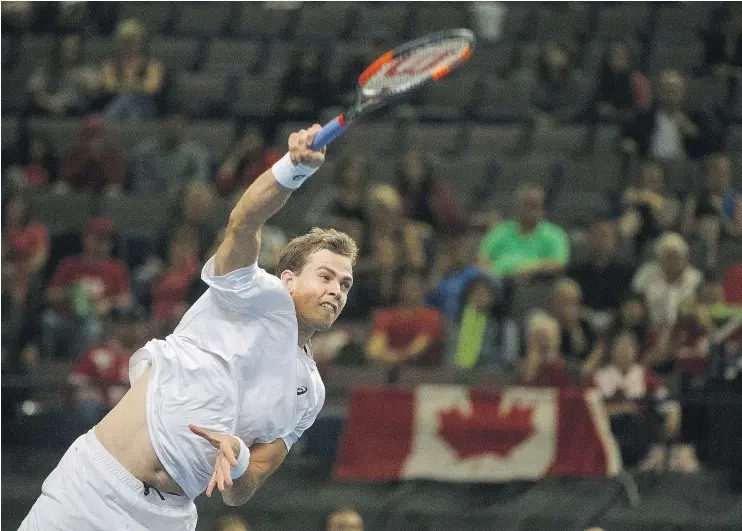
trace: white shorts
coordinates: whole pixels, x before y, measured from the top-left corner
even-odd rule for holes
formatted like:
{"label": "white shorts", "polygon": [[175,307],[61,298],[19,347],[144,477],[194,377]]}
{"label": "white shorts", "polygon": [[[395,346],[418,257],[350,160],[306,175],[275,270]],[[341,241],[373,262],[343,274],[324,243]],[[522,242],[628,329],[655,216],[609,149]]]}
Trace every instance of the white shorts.
{"label": "white shorts", "polygon": [[144,485],[130,473],[103,448],[92,429],[75,441],[43,484],[42,493],[21,525],[18,531],[142,531],[146,530],[169,531],[195,531],[197,517],[197,511],[192,499],[161,492],[162,497],[151,487],[146,495]]}

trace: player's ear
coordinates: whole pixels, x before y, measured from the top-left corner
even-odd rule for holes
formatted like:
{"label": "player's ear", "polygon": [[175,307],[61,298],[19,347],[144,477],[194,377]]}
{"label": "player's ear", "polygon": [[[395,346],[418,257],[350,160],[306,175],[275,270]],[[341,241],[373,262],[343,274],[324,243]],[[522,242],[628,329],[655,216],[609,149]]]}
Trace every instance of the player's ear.
{"label": "player's ear", "polygon": [[288,289],[289,293],[293,294],[295,288],[296,278],[293,272],[287,269],[282,272],[280,276],[281,279]]}

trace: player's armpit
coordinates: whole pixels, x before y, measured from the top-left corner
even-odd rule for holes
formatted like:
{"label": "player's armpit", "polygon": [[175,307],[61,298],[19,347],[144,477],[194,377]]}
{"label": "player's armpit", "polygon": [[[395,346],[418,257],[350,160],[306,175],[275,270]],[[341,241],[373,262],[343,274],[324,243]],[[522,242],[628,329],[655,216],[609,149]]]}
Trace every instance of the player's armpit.
{"label": "player's armpit", "polygon": [[241,505],[249,501],[269,476],[279,468],[288,453],[284,441],[280,439],[267,444],[255,443],[250,448],[250,462],[245,474],[233,481],[233,485],[224,491],[223,498],[225,504],[232,506]]}

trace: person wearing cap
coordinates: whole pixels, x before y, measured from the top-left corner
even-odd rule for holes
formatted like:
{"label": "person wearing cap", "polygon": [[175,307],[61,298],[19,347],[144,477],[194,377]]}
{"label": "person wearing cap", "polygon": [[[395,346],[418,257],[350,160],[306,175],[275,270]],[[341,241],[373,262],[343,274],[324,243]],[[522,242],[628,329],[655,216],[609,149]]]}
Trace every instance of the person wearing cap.
{"label": "person wearing cap", "polygon": [[61,163],[60,172],[60,179],[57,186],[58,191],[65,192],[72,190],[77,191],[92,191],[98,193],[103,192],[110,196],[121,192],[125,178],[125,165],[122,155],[107,140],[103,123],[101,117],[93,116],[84,119],[81,126],[78,141],[64,157]]}
{"label": "person wearing cap", "polygon": [[42,315],[42,355],[75,357],[100,340],[103,332],[101,321],[115,309],[125,309],[132,305],[129,274],[124,264],[112,257],[114,226],[112,218],[96,217],[89,220],[85,228],[82,254],[66,258],[61,263],[51,279],[46,292],[47,311]]}

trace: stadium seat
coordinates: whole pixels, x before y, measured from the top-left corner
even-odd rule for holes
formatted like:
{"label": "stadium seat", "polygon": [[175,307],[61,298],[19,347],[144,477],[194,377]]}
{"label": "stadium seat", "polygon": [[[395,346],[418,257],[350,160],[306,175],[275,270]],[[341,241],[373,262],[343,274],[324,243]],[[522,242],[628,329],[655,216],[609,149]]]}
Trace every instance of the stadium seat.
{"label": "stadium seat", "polygon": [[555,198],[547,216],[549,220],[567,229],[580,228],[587,228],[594,222],[608,218],[612,212],[611,204],[604,194],[583,191],[579,192],[572,191],[560,194]]}
{"label": "stadium seat", "polygon": [[698,111],[712,112],[723,107],[727,103],[728,86],[726,78],[714,77],[694,78],[686,79],[686,88],[687,86],[686,98],[687,104],[690,109]]}
{"label": "stadium seat", "polygon": [[56,36],[44,34],[26,34],[21,39],[18,51],[18,55],[16,63],[16,68],[23,68],[26,72],[31,73],[36,68],[40,66],[45,66],[53,54],[57,40]]}
{"label": "stadium seat", "polygon": [[544,4],[537,11],[535,34],[536,39],[540,41],[554,40],[565,43],[574,43],[586,32],[589,12],[585,4]]}
{"label": "stadium seat", "polygon": [[561,189],[565,191],[582,192],[589,190],[598,193],[609,193],[617,190],[621,184],[621,165],[617,156],[608,154],[603,154],[583,160],[569,161],[565,164]]}
{"label": "stadium seat", "polygon": [[649,73],[652,78],[656,78],[659,73],[665,69],[675,69],[686,75],[690,74],[694,67],[701,65],[701,57],[702,47],[700,43],[691,43],[676,45],[657,44],[653,46],[649,66]]}
{"label": "stadium seat", "polygon": [[491,76],[486,76],[477,98],[478,104],[474,112],[476,117],[482,120],[499,122],[508,121],[527,121],[533,117],[533,111],[531,105],[532,79],[526,75],[516,75],[506,79],[502,79]]}
{"label": "stadium seat", "polygon": [[172,221],[172,210],[166,207],[169,203],[167,197],[156,195],[146,196],[124,196],[113,198],[103,198],[100,207],[100,213],[113,219],[120,235],[124,236],[134,234],[146,234],[150,236],[155,236]]}
{"label": "stadium seat", "polygon": [[89,194],[70,193],[65,195],[63,199],[59,194],[47,191],[30,194],[29,202],[32,219],[42,223],[46,226],[52,236],[71,231],[81,231],[87,219],[93,212],[95,198]]}
{"label": "stadium seat", "polygon": [[493,154],[503,156],[512,156],[522,150],[524,144],[525,134],[525,128],[517,124],[493,125],[474,124],[469,129],[467,149],[474,154]]}
{"label": "stadium seat", "polygon": [[237,34],[253,39],[259,37],[284,38],[291,18],[295,17],[295,13],[289,10],[268,8],[262,3],[258,2],[245,2],[239,4],[240,13],[237,24],[236,31]]}
{"label": "stadium seat", "polygon": [[233,4],[226,2],[190,2],[179,5],[180,14],[176,18],[175,28],[175,33],[179,35],[216,36],[223,34],[227,28],[232,16]]}
{"label": "stadium seat", "polygon": [[0,48],[0,52],[2,55],[2,65],[3,71],[10,66],[14,59],[15,55],[15,48],[14,41],[11,37],[7,35],[2,35],[2,44]]}
{"label": "stadium seat", "polygon": [[198,40],[187,38],[161,37],[152,39],[149,48],[153,57],[161,61],[169,69],[176,69],[177,71],[188,70],[192,70],[196,65],[200,58],[200,46]]}
{"label": "stadium seat", "polygon": [[227,96],[227,80],[225,76],[203,74],[181,73],[176,77],[174,90],[170,97],[170,102],[187,115],[194,117],[205,117],[222,114],[224,109]]}
{"label": "stadium seat", "polygon": [[435,161],[433,168],[434,177],[450,184],[452,188],[456,202],[464,208],[484,195],[491,193],[494,172],[490,157],[468,157],[452,159],[446,158]]}
{"label": "stadium seat", "polygon": [[572,156],[584,150],[587,134],[587,127],[578,125],[548,125],[550,126],[537,127],[534,131],[531,143],[530,150],[537,154],[548,154],[554,156]]}
{"label": "stadium seat", "polygon": [[146,141],[152,136],[158,134],[161,124],[158,120],[142,121],[110,122],[108,126],[109,137],[114,145],[127,157],[131,155],[135,149],[142,141]]}
{"label": "stadium seat", "polygon": [[84,59],[85,63],[92,66],[96,66],[100,65],[107,60],[113,59],[116,54],[116,45],[113,38],[105,36],[91,36],[84,40]]}
{"label": "stadium seat", "polygon": [[470,27],[469,19],[466,6],[452,3],[438,3],[430,4],[421,2],[410,4],[414,11],[411,18],[414,30],[410,33],[410,37],[418,37],[426,35],[427,33],[455,28],[465,28]]}
{"label": "stadium seat", "polygon": [[4,115],[2,118],[2,123],[1,136],[2,148],[14,146],[18,140],[20,132],[20,127],[19,120],[16,116]]}
{"label": "stadium seat", "polygon": [[742,153],[742,125],[735,125],[730,128],[727,137],[727,150],[736,153]]}
{"label": "stadium seat", "polygon": [[531,23],[534,17],[534,10],[531,4],[524,2],[522,3],[511,2],[503,4],[507,9],[501,29],[503,41],[516,41],[521,39],[531,31]]}
{"label": "stadium seat", "polygon": [[[355,59],[363,54],[365,43],[361,41],[351,41],[347,42],[339,41],[334,44],[330,59],[328,63],[326,73],[329,79],[335,82],[339,81],[343,77],[350,65]],[[360,71],[355,74],[360,75]]]}
{"label": "stadium seat", "polygon": [[197,120],[188,125],[185,135],[186,139],[197,142],[206,148],[211,155],[213,160],[220,162],[222,158],[226,156],[231,148],[236,138],[236,123],[230,120]]}
{"label": "stadium seat", "polygon": [[28,73],[20,69],[15,69],[9,72],[3,72],[0,82],[2,93],[2,113],[20,111],[24,110],[29,101],[29,95],[27,91]]}
{"label": "stadium seat", "polygon": [[[36,118],[31,118],[28,122],[28,130],[34,132],[38,132],[48,140],[51,144],[54,155],[61,158],[72,146],[76,142],[81,125],[80,120],[72,118],[66,119]],[[3,101],[7,97],[4,94]]]}
{"label": "stadium seat", "polygon": [[389,121],[371,121],[367,122],[360,122],[347,130],[336,142],[338,153],[353,153],[361,150],[365,153],[383,154],[387,155],[399,150],[399,139],[396,123]]}
{"label": "stadium seat", "polygon": [[694,42],[698,39],[698,31],[706,26],[710,9],[701,3],[693,3],[686,5],[674,5],[670,3],[663,3],[658,5],[657,18],[652,37],[655,44],[660,43],[674,45],[683,45]]}
{"label": "stadium seat", "polygon": [[550,157],[541,157],[533,155],[521,159],[511,158],[504,158],[497,161],[496,183],[497,189],[510,192],[516,190],[521,183],[528,182],[540,184],[546,188],[550,182],[554,168],[554,160]]}
{"label": "stadium seat", "polygon": [[439,82],[428,85],[421,94],[422,105],[417,108],[419,118],[423,120],[457,120],[466,116],[473,102],[474,92],[477,82],[476,78],[462,70]]}
{"label": "stadium seat", "polygon": [[146,2],[125,2],[121,3],[120,19],[136,19],[145,24],[147,29],[150,34],[159,34],[167,31],[172,20],[174,8],[176,4],[168,2]]}
{"label": "stadium seat", "polygon": [[597,21],[593,35],[595,39],[606,42],[616,40],[621,40],[638,38],[646,31],[649,20],[648,4],[640,2],[619,2],[615,3],[602,3],[597,16]]}
{"label": "stadium seat", "polygon": [[207,71],[232,69],[236,73],[248,73],[257,71],[262,64],[263,58],[263,46],[261,43],[236,39],[214,39],[209,44],[205,60],[203,66],[203,70]]}
{"label": "stadium seat", "polygon": [[458,151],[461,141],[462,130],[458,124],[413,124],[407,130],[405,146],[409,149],[421,150],[428,153],[432,152],[440,154],[445,154],[449,155]]}
{"label": "stadium seat", "polygon": [[483,41],[477,43],[475,52],[472,55],[466,68],[473,73],[487,75],[494,75],[503,76],[513,65],[516,45],[506,42],[498,42],[494,43]]}
{"label": "stadium seat", "polygon": [[384,29],[385,34],[400,39],[406,37],[405,32],[409,16],[409,4],[403,3],[396,3],[382,4],[372,3],[361,7],[357,15],[357,19],[352,32],[352,38],[364,39],[375,36],[380,27]]}
{"label": "stadium seat", "polygon": [[296,31],[296,37],[302,40],[332,41],[345,36],[349,28],[351,17],[350,19],[351,4],[340,2],[307,3],[299,9]]}
{"label": "stadium seat", "polygon": [[277,40],[272,42],[267,53],[268,58],[262,73],[266,76],[278,80],[283,77],[290,68],[293,62],[295,56],[300,48],[298,42],[290,41]]}
{"label": "stadium seat", "polygon": [[264,118],[274,115],[280,95],[280,91],[276,80],[272,78],[244,76],[239,82],[236,92],[235,97],[231,99],[230,106],[230,112],[238,116],[243,117]]}
{"label": "stadium seat", "polygon": [[603,124],[601,124],[594,130],[592,140],[592,152],[599,155],[616,154],[618,150],[621,131],[619,126]]}

